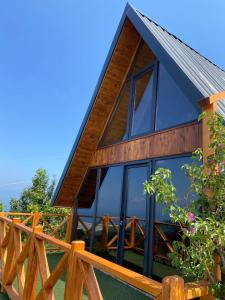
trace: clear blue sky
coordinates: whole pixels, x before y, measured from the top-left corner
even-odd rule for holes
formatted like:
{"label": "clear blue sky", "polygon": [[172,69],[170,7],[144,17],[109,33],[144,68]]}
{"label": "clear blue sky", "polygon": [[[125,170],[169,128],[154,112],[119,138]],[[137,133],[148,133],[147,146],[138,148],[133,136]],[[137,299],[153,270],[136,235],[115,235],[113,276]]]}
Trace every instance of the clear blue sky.
{"label": "clear blue sky", "polygon": [[[47,169],[50,176],[55,176],[58,180],[64,166],[88,105],[115,32],[127,1],[119,0],[104,1],[100,0],[57,0],[8,0],[0,2],[0,135],[1,139],[0,156],[0,199],[7,203],[11,197],[19,195],[23,188],[29,184],[36,169],[42,167]],[[173,0],[169,1],[161,0],[134,0],[130,2],[154,20],[220,66],[225,68],[225,0]]]}

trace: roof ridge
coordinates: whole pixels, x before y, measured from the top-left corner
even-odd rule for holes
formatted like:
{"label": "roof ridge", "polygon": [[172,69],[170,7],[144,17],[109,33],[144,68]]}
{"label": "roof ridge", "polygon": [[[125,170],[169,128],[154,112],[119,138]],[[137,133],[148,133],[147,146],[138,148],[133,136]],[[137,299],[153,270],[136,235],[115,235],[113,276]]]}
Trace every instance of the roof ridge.
{"label": "roof ridge", "polygon": [[151,22],[155,24],[155,25],[159,27],[165,32],[176,39],[176,40],[180,41],[180,42],[191,50],[195,52],[195,53],[199,55],[214,66],[218,68],[221,71],[225,73],[225,70],[223,69],[219,66],[206,57],[196,50],[189,45],[178,37],[170,32],[166,29],[160,25],[143,13],[137,9],[135,7],[136,12],[140,14],[142,17],[146,18]]}

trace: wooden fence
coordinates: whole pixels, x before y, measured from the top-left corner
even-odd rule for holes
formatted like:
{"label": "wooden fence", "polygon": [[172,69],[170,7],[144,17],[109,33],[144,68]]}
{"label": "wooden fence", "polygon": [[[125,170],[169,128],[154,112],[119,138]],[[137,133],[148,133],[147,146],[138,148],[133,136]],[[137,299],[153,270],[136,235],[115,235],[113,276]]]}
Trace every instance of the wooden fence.
{"label": "wooden fence", "polygon": [[40,212],[28,213],[6,212],[2,212],[2,213],[6,217],[11,219],[16,217],[20,218],[22,224],[27,226],[33,228],[38,225],[39,225],[43,226],[44,232],[51,236],[67,242],[70,242],[71,233],[72,221],[72,214],[54,213],[38,213]]}
{"label": "wooden fence", "polygon": [[[2,286],[11,299],[32,300],[37,300],[46,299],[51,300],[55,299],[53,288],[59,279],[64,270],[66,274],[64,293],[64,300],[81,300],[84,287],[90,300],[99,300],[103,298],[98,282],[95,275],[94,268],[102,271],[117,279],[122,281],[150,295],[155,299],[168,300],[182,300],[193,299],[200,296],[202,300],[208,299],[208,286],[204,283],[193,283],[185,284],[183,279],[177,276],[173,276],[164,278],[162,284],[158,282],[99,257],[85,250],[85,245],[83,241],[77,241],[70,244],[43,233],[43,227],[37,225],[32,228],[25,225],[17,218],[10,219],[6,217],[4,213],[0,213],[0,259],[1,263],[0,278]],[[64,254],[50,274],[45,245],[50,244],[59,248]],[[41,280],[42,287],[36,294],[36,289],[38,274]],[[26,235],[26,239],[22,243],[21,235]],[[14,285],[15,278],[19,284]],[[27,259],[27,264],[24,263]]]}

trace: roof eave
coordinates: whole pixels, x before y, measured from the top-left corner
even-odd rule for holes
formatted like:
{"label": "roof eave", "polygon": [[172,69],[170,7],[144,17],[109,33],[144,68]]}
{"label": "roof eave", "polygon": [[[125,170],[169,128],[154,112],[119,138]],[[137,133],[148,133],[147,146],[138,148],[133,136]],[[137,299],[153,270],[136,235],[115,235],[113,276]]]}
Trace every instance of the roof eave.
{"label": "roof eave", "polygon": [[120,20],[119,25],[116,32],[110,47],[110,49],[108,53],[101,72],[96,86],[92,97],[85,115],[74,143],[71,151],[70,152],[69,157],[64,168],[61,176],[57,185],[54,193],[52,198],[51,205],[57,205],[56,201],[65,177],[68,170],[70,166],[75,152],[79,144],[79,142],[87,122],[89,116],[95,102],[95,100],[105,74],[111,58],[115,47],[119,37],[121,31],[126,17],[128,17],[127,12],[131,9],[133,9],[129,3],[127,3],[122,16]]}

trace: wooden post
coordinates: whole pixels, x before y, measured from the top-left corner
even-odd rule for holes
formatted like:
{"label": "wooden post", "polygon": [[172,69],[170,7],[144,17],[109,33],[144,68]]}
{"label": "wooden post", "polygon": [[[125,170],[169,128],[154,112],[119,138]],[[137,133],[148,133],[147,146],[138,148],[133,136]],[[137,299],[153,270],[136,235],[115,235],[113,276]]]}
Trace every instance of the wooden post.
{"label": "wooden post", "polygon": [[103,216],[102,219],[102,224],[103,226],[101,240],[101,247],[104,251],[105,250],[107,249],[108,237],[109,229],[109,225],[110,217],[108,216]]}
{"label": "wooden post", "polygon": [[185,291],[184,279],[178,276],[168,276],[164,278],[162,282],[162,300],[186,300]]}
{"label": "wooden post", "polygon": [[24,290],[23,296],[23,300],[34,300],[35,298],[35,291],[37,282],[38,266],[37,253],[35,247],[35,233],[39,233],[43,231],[43,228],[40,226],[35,226],[33,229],[33,234],[32,238],[30,242],[30,246],[28,256],[28,262],[26,276]]}
{"label": "wooden post", "polygon": [[73,220],[73,213],[71,213],[67,218],[67,224],[66,229],[65,242],[70,243],[71,241],[72,224]]}
{"label": "wooden post", "polygon": [[34,211],[33,216],[32,228],[36,228],[34,227],[37,226],[39,222],[40,216],[39,212],[35,212]]}
{"label": "wooden post", "polygon": [[[0,220],[0,248],[1,246],[3,241],[6,234],[6,224],[5,222]],[[6,250],[1,248],[0,249],[1,250],[0,253],[2,273],[2,276],[4,276],[4,271],[6,256]],[[5,216],[4,212],[0,212],[0,217],[4,217]],[[1,286],[1,292],[4,292],[4,289],[2,285]]]}
{"label": "wooden post", "polygon": [[8,277],[12,270],[14,265],[15,248],[14,243],[14,235],[13,224],[11,224],[9,230],[9,242],[7,246],[7,252],[5,264],[3,273],[2,280],[3,286],[7,285],[8,283]]}
{"label": "wooden post", "polygon": [[76,251],[85,250],[85,242],[81,241],[74,241],[73,243],[72,241],[71,249],[68,261],[67,277],[66,278],[65,288],[64,299],[67,300],[80,300],[82,299],[83,289],[83,277],[81,272],[76,254]]}
{"label": "wooden post", "polygon": [[[202,141],[203,157],[203,161],[206,161],[208,156],[212,153],[211,152],[209,148],[210,140],[210,135],[207,123],[207,120],[203,119],[202,122]],[[204,112],[215,113],[217,109],[217,103],[215,102],[211,104],[201,104],[202,111]]]}
{"label": "wooden post", "polygon": [[[212,153],[210,147],[209,149],[210,139],[210,133],[208,127],[207,122],[208,121],[203,119],[202,122],[202,141],[203,157],[203,161],[206,162],[209,155]],[[214,272],[215,278],[218,282],[221,281],[221,278],[222,274],[221,273],[220,258],[218,254],[215,254],[215,265]],[[205,112],[215,113],[217,110],[217,102],[215,102],[211,104],[201,104],[202,111]],[[212,191],[211,192],[208,188],[205,192],[208,196],[210,198],[214,197],[213,196]]]}
{"label": "wooden post", "polygon": [[[18,285],[19,295],[22,300],[24,286],[25,282],[25,273],[23,263],[18,263],[16,264],[17,276]],[[15,257],[17,260],[22,250],[21,232],[18,228],[14,228],[14,241],[15,253]],[[14,218],[13,220],[13,224],[20,224],[20,219],[18,218]]]}
{"label": "wooden post", "polygon": [[132,217],[131,223],[130,234],[130,247],[133,248],[135,246],[136,234],[137,218],[136,217]]}
{"label": "wooden post", "polygon": [[75,206],[73,208],[72,217],[71,232],[70,241],[75,241],[77,238],[77,232],[78,222],[77,207],[77,202],[76,200]]}

